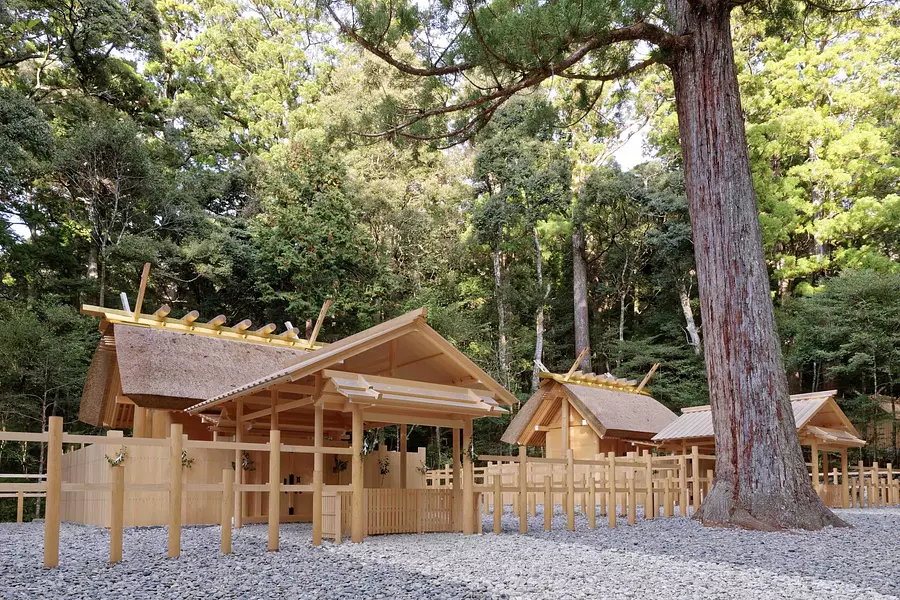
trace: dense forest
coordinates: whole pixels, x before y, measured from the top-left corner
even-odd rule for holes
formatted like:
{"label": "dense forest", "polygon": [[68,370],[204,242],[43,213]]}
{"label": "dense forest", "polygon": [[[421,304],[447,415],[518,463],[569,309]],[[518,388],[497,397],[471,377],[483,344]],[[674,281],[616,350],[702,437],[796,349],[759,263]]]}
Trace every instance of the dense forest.
{"label": "dense forest", "polygon": [[[384,133],[397,110],[448,91],[401,73],[342,37],[333,21],[313,3],[276,0],[166,1],[8,0],[0,13],[0,428],[39,431],[53,413],[75,428],[83,379],[98,337],[95,320],[78,315],[81,303],[119,307],[121,291],[134,295],[143,263],[153,263],[147,303],[172,305],[174,317],[196,309],[204,316],[227,315],[230,321],[310,323],[328,297],[335,302],[321,337],[332,341],[415,307],[429,306],[429,323],[525,401],[536,388],[538,363],[556,371],[567,370],[576,357],[576,305],[587,306],[585,332],[591,370],[640,379],[654,363],[662,364],[650,384],[656,397],[674,410],[708,402],[703,341],[671,83],[657,67],[601,87],[599,93],[577,80],[556,77],[500,106],[488,125],[466,140],[443,140],[425,125],[406,138]],[[895,406],[900,368],[900,8],[875,3],[862,14],[809,15],[776,27],[748,12],[737,15],[733,31],[753,171],[772,290],[792,392],[839,388],[844,409],[860,424],[899,423],[879,406]],[[37,451],[12,442],[0,447],[0,469],[37,469]],[[643,141],[643,163],[625,170],[614,160],[625,140],[637,133]],[[497,452],[503,423],[478,424],[476,449]],[[896,448],[868,445],[865,458],[900,462]],[[448,446],[421,429],[413,435],[433,449]]]}

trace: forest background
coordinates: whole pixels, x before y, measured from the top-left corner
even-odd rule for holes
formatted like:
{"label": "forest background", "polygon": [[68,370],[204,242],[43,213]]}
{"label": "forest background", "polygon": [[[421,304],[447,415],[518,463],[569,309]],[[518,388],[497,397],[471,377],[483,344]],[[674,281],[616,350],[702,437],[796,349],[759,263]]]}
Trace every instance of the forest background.
{"label": "forest background", "polygon": [[[120,291],[134,296],[143,263],[153,263],[147,305],[170,304],[175,318],[191,310],[261,323],[309,324],[326,298],[335,301],[320,339],[333,341],[418,306],[428,306],[430,324],[524,401],[537,387],[537,361],[554,371],[568,370],[576,356],[576,327],[590,345],[590,369],[638,379],[660,362],[650,388],[672,410],[708,403],[703,344],[671,86],[660,67],[605,86],[600,96],[590,96],[584,83],[558,77],[506,104],[476,137],[452,146],[376,135],[399,109],[452,91],[409,78],[339,37],[333,23],[309,0],[210,1],[0,0],[0,429],[41,431],[50,415],[63,415],[67,429],[91,430],[76,420],[82,385],[98,336],[95,319],[78,315],[81,302],[120,307]],[[897,464],[900,351],[900,7],[887,2],[858,13],[809,14],[775,31],[749,13],[737,14],[733,35],[772,292],[792,393],[838,388],[842,407],[870,438],[864,458]],[[0,442],[0,472],[39,472],[37,445]],[[449,432],[414,426],[410,446],[428,446],[429,467],[448,460]],[[475,426],[476,452],[510,452],[498,439],[508,421],[489,419]],[[633,132],[642,131],[645,161],[626,172],[613,157]],[[893,434],[885,444],[870,433],[885,422]],[[393,448],[397,433],[391,428],[380,435]]]}

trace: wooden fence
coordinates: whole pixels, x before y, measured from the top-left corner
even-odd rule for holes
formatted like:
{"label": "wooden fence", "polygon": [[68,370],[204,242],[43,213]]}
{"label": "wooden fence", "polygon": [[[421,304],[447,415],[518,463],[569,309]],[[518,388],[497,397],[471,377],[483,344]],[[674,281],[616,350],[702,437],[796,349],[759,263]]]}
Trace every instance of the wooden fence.
{"label": "wooden fence", "polygon": [[[0,483],[0,494],[31,495],[42,494],[46,498],[44,544],[44,567],[52,568],[58,567],[62,493],[103,492],[109,499],[110,563],[121,562],[126,490],[164,492],[168,497],[168,554],[170,558],[180,556],[184,492],[217,492],[220,500],[221,552],[231,553],[231,533],[235,494],[243,492],[269,492],[268,532],[268,550],[278,550],[281,494],[285,492],[317,492],[315,485],[283,485],[280,475],[281,453],[302,453],[344,455],[352,454],[351,448],[288,445],[280,443],[280,431],[270,431],[270,443],[213,442],[184,439],[181,424],[173,424],[169,439],[133,438],[124,439],[120,431],[110,431],[107,437],[63,434],[61,417],[51,417],[47,433],[0,432],[0,440],[47,443],[47,472],[44,481],[33,483]],[[126,485],[127,458],[116,466],[109,465],[109,481],[102,483],[81,483],[62,480],[63,444],[94,444],[100,446],[160,446],[169,448],[165,482]],[[267,484],[234,484],[235,471],[231,467],[223,469],[220,482],[183,484],[183,450],[198,449],[242,451],[263,451],[269,453],[269,473],[280,474],[270,478]],[[318,493],[332,495],[337,492],[351,490],[351,485],[341,486],[319,486]]]}

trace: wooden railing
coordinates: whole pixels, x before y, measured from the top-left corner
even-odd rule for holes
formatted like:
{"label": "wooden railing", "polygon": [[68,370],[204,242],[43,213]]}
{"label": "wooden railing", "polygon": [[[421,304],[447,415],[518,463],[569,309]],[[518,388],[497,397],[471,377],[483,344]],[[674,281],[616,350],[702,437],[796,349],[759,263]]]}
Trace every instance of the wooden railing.
{"label": "wooden railing", "polygon": [[[283,485],[280,476],[271,477],[267,484],[234,484],[234,469],[223,469],[221,483],[211,484],[183,484],[182,450],[195,448],[242,451],[263,451],[269,453],[269,473],[280,473],[280,458],[282,453],[348,455],[353,453],[351,448],[288,445],[280,443],[280,431],[270,431],[270,443],[231,442],[213,442],[184,439],[181,424],[173,424],[168,439],[123,438],[121,431],[110,431],[107,436],[72,435],[63,433],[61,417],[50,417],[47,433],[0,432],[0,440],[47,443],[47,472],[44,481],[33,483],[0,483],[0,493],[21,496],[42,494],[46,499],[44,530],[44,567],[57,568],[59,560],[60,510],[62,492],[108,492],[110,500],[110,563],[122,561],[125,490],[167,492],[169,500],[168,539],[168,554],[170,558],[180,556],[181,550],[182,500],[184,492],[219,492],[221,496],[221,551],[231,553],[231,535],[234,495],[241,492],[268,492],[270,500],[268,519],[268,550],[278,550],[279,538],[280,496],[282,492],[316,492],[315,485]],[[126,486],[125,474],[127,459],[117,466],[110,465],[110,483],[62,482],[63,444],[92,444],[108,446],[154,446],[169,449],[168,476],[164,482]],[[325,493],[350,490],[350,486],[322,486],[318,491]]]}

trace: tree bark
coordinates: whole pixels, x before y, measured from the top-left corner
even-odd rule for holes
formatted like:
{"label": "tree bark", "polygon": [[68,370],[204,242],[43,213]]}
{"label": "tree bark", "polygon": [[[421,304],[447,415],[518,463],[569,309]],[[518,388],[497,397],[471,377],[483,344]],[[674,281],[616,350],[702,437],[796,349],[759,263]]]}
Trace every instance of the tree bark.
{"label": "tree bark", "polygon": [[506,317],[505,306],[503,297],[502,282],[501,255],[499,248],[495,247],[492,253],[495,291],[498,319],[498,357],[500,372],[504,387],[509,388],[509,374],[506,329]]}
{"label": "tree bark", "polygon": [[704,524],[768,530],[787,528],[818,529],[827,525],[844,525],[814,493],[802,456],[777,337],[742,114],[730,28],[730,5],[720,0],[667,0],[670,14],[675,18],[675,34],[692,36],[688,47],[675,53],[671,62],[684,166],[687,197],[692,226],[704,332],[704,345],[717,453],[715,484],[696,515]]}
{"label": "tree bark", "polygon": [[538,289],[538,305],[536,311],[536,323],[535,327],[536,333],[531,389],[532,393],[536,392],[539,385],[539,369],[538,365],[542,363],[545,325],[545,304],[550,291],[550,285],[548,284],[545,291],[544,286],[542,270],[542,259],[540,239],[538,234],[537,227],[533,225],[533,237],[535,246],[536,258],[536,273]]}
{"label": "tree bark", "polygon": [[[583,225],[579,223],[574,225],[572,236],[573,258],[573,280],[575,357],[579,356],[584,349],[590,347],[589,318],[587,281],[587,262],[585,256],[586,251]],[[584,373],[591,372],[591,360],[590,353],[587,353],[579,366]]]}
{"label": "tree bark", "polygon": [[702,347],[698,329],[694,318],[687,286],[682,279],[678,279],[677,284],[680,303],[685,319],[689,345],[693,348],[694,353],[699,356],[702,351]]}

